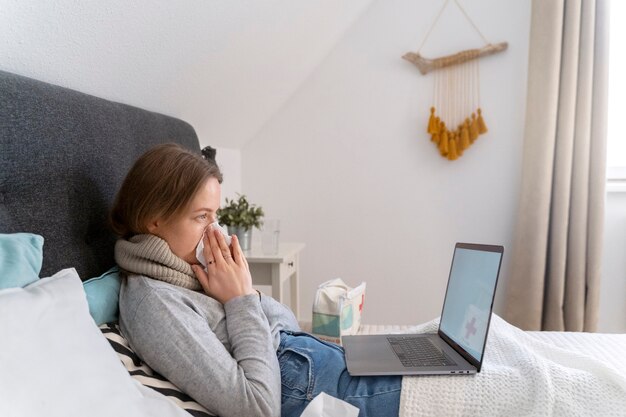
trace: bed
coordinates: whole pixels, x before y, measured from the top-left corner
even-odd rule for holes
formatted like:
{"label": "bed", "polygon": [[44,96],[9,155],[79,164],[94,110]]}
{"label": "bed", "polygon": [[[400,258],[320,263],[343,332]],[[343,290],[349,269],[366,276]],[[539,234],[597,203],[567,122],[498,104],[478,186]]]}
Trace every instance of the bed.
{"label": "bed", "polygon": [[[173,141],[196,151],[201,150],[193,127],[181,120],[13,74],[0,71],[0,330],[0,416],[107,416],[114,415],[211,416],[210,407],[202,407],[140,360],[117,327],[117,297],[121,278],[113,260],[114,237],[107,227],[107,213],[117,188],[136,157],[155,144]],[[626,415],[626,335],[523,332],[494,315],[482,372],[474,377],[416,377],[404,379],[400,414],[405,417],[433,415]],[[362,325],[361,333],[435,331],[436,319],[418,326]]]}

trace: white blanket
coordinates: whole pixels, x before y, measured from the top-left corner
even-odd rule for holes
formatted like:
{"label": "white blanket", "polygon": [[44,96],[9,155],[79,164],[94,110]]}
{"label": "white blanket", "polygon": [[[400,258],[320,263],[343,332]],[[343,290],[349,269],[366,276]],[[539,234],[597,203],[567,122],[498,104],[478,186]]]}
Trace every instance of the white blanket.
{"label": "white blanket", "polygon": [[[593,348],[594,343],[585,343],[584,352],[577,351],[568,344],[559,346],[544,341],[509,324],[495,314],[493,314],[481,373],[469,376],[436,376],[404,377],[403,382],[400,409],[400,417],[430,416],[626,416],[626,335],[598,335],[598,349]],[[412,329],[416,332],[436,332],[439,320],[434,320]],[[606,346],[602,346],[609,336],[619,349],[608,349],[613,353],[621,353],[613,363],[608,357]],[[587,342],[595,335],[587,335]]]}

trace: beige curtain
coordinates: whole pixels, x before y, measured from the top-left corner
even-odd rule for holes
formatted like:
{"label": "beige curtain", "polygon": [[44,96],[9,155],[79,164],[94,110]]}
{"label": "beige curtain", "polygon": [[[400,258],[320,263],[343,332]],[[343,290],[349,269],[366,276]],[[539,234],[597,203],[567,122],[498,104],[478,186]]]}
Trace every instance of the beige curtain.
{"label": "beige curtain", "polygon": [[514,325],[529,330],[595,331],[598,315],[604,215],[608,59],[608,0],[532,0],[532,7],[526,121],[524,139],[521,195],[508,279],[504,317]]}

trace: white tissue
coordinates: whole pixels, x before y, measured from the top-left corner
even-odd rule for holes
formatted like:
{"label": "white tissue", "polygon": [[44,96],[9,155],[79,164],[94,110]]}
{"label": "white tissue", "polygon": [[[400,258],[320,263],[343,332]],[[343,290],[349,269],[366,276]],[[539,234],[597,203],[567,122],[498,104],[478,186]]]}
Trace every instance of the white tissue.
{"label": "white tissue", "polygon": [[312,400],[302,413],[300,417],[358,417],[359,409],[351,404],[322,392]]}
{"label": "white tissue", "polygon": [[[203,235],[198,244],[196,248],[196,258],[206,269],[207,265],[206,260],[203,253],[204,248]],[[224,237],[227,244],[230,247],[232,239],[228,234],[224,228],[216,222],[214,222],[209,225],[209,229],[212,230],[216,228],[221,232]]]}
{"label": "white tissue", "polygon": [[200,263],[205,269],[207,267],[206,260],[203,253],[204,245],[203,241],[203,237],[202,237],[199,242],[196,248],[196,257],[197,259]]}

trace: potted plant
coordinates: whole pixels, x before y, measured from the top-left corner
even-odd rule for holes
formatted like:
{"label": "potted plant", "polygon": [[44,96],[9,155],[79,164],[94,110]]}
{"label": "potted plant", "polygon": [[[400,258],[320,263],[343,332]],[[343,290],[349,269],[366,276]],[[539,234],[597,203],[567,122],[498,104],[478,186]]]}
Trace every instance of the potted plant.
{"label": "potted plant", "polygon": [[249,203],[245,195],[238,194],[238,199],[232,199],[226,198],[224,207],[220,208],[217,212],[218,219],[220,224],[228,227],[228,233],[237,235],[242,250],[249,250],[251,245],[251,236],[253,226],[258,228],[263,224],[262,220],[264,213],[261,207]]}

